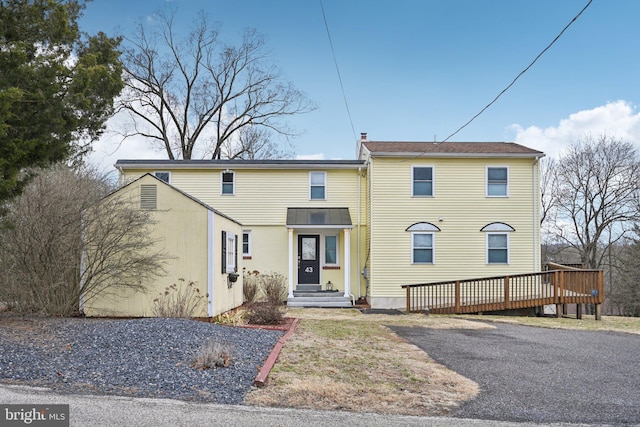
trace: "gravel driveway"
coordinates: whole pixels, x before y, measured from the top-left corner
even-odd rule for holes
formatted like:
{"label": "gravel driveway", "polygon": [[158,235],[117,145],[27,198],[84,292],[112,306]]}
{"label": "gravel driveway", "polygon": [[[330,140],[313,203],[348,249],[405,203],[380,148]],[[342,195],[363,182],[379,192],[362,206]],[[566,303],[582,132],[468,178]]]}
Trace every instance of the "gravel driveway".
{"label": "gravel driveway", "polygon": [[[68,319],[6,319],[0,323],[0,382],[51,387],[60,392],[109,394],[124,396],[170,398],[191,401],[241,404],[245,395],[251,388],[259,368],[284,332],[231,327],[184,319],[129,319],[125,320],[72,318]],[[226,345],[232,356],[230,366],[213,369],[195,369],[191,365],[202,345],[210,340]]]}
{"label": "gravel driveway", "polygon": [[493,323],[496,329],[462,330],[440,330],[417,327],[389,327],[396,333],[421,348],[436,361],[480,384],[481,392],[475,399],[464,404],[451,416],[456,417],[520,422],[524,421],[542,423],[633,424],[640,423],[640,336],[614,332],[559,330]]}

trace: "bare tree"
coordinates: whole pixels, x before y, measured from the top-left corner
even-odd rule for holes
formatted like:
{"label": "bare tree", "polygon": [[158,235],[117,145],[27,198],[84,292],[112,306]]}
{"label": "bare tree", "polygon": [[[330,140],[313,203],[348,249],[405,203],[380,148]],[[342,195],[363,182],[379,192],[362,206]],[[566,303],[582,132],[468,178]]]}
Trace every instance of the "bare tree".
{"label": "bare tree", "polygon": [[[261,142],[266,137],[278,134],[288,136],[294,135],[283,120],[288,116],[311,111],[315,107],[290,83],[282,80],[280,71],[269,62],[264,40],[255,30],[246,30],[238,47],[220,42],[217,28],[211,29],[204,13],[200,12],[189,34],[182,39],[175,33],[174,14],[159,13],[155,22],[158,26],[148,34],[141,22],[134,37],[125,39],[122,57],[124,65],[126,87],[120,100],[119,109],[130,113],[134,127],[126,136],[138,135],[151,139],[164,147],[170,159],[180,158],[189,159],[197,157],[219,159],[224,155],[231,158],[241,157],[246,151],[231,150],[239,142],[237,137],[259,132]],[[260,157],[270,145],[250,149],[251,156]]]}
{"label": "bare tree", "polygon": [[640,176],[640,164],[636,150],[632,144],[618,139],[603,135],[595,139],[589,136],[580,142],[573,144],[565,154],[561,155],[556,165],[557,175],[556,193],[553,197],[557,197],[557,214],[552,229],[553,235],[557,242],[573,247],[580,254],[581,262],[588,268],[599,268],[609,247],[621,241],[630,230],[634,220],[638,218],[638,203]]}
{"label": "bare tree", "polygon": [[147,211],[141,210],[124,199],[113,197],[100,200],[112,189],[108,183],[91,172],[76,172],[62,165],[39,173],[20,196],[11,203],[7,215],[3,217],[0,232],[0,299],[20,313],[36,312],[52,315],[71,315],[79,311],[81,299],[124,289],[141,290],[143,282],[162,273],[166,256],[153,250],[153,241],[149,236],[149,227],[154,224]]}

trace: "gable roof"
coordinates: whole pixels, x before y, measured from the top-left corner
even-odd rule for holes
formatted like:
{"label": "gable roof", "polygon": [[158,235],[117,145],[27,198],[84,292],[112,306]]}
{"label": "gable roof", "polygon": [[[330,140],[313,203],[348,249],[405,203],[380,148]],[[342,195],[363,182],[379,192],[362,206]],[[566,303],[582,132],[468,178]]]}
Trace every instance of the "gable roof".
{"label": "gable roof", "polygon": [[379,141],[363,141],[362,146],[368,150],[373,157],[418,157],[422,156],[429,157],[533,157],[538,158],[544,156],[544,153],[512,142],[405,142]]}

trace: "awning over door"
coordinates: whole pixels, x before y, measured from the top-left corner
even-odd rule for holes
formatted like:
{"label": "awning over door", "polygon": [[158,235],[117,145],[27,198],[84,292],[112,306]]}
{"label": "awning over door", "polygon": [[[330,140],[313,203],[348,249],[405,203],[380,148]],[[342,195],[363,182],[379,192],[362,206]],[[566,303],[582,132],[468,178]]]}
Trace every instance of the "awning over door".
{"label": "awning over door", "polygon": [[288,208],[286,224],[288,228],[353,228],[348,208]]}

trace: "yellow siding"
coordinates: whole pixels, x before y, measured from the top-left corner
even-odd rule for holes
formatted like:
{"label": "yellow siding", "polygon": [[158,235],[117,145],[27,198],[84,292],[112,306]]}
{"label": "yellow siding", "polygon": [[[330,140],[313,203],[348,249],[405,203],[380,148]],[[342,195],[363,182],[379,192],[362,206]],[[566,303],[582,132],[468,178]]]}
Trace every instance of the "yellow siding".
{"label": "yellow siding", "polygon": [[[365,295],[366,289],[360,273],[366,256],[365,240],[367,235],[366,194],[366,178],[359,176],[357,169],[326,169],[326,200],[309,200],[309,169],[235,169],[235,195],[221,195],[220,182],[223,169],[171,169],[171,184],[244,225],[242,229],[251,231],[251,258],[243,260],[246,271],[275,272],[288,276],[288,232],[285,226],[288,207],[348,207],[354,227],[351,232],[351,260],[350,271],[351,291],[356,297]],[[344,269],[338,270],[322,270],[320,280],[323,285],[330,279],[337,289],[344,289]],[[125,170],[124,181],[130,181],[152,170]],[[328,230],[301,230],[300,233],[323,234]],[[297,231],[294,238],[294,258],[297,258]],[[360,247],[358,247],[358,221],[360,217]],[[344,264],[342,247],[340,251],[340,266]],[[332,230],[332,234],[340,233],[342,246],[342,230]],[[358,203],[358,184],[360,180],[360,203]],[[294,264],[294,276],[297,276],[297,270]]]}
{"label": "yellow siding", "polygon": [[[371,178],[371,257],[371,296],[375,298],[404,298],[404,290],[399,286],[409,283],[419,283],[539,271],[534,255],[537,240],[535,235],[533,159],[494,159],[433,158],[429,159],[374,159],[369,171]],[[486,260],[486,233],[479,230],[491,222],[505,222],[517,230],[510,233],[510,265],[487,265]],[[435,233],[435,263],[431,265],[411,265],[411,233],[404,230],[416,222],[430,222],[442,230]],[[509,198],[486,197],[486,168],[488,166],[509,166]],[[434,166],[434,197],[411,197],[412,166]]]}
{"label": "yellow siding", "polygon": [[[132,195],[138,199],[141,184],[157,184],[157,210],[153,212],[153,217],[157,222],[151,229],[151,237],[158,242],[153,249],[163,251],[171,257],[165,265],[166,276],[158,278],[152,283],[145,283],[146,292],[121,292],[117,295],[103,295],[91,299],[84,305],[85,314],[89,316],[121,316],[144,317],[153,316],[153,300],[162,295],[171,284],[183,285],[194,281],[202,296],[196,317],[206,317],[208,313],[207,297],[209,281],[208,270],[208,232],[209,210],[203,206],[149,176],[147,176],[115,193],[114,196],[125,196]],[[214,315],[222,313],[242,304],[242,283],[240,278],[233,289],[227,289],[226,276],[221,273],[221,245],[220,241],[221,231],[224,228],[241,236],[241,226],[218,215],[214,215],[215,232],[214,239]],[[242,263],[240,255],[239,264],[241,270]]]}
{"label": "yellow siding", "polygon": [[[242,256],[242,227],[238,224],[228,219],[218,215],[214,215],[213,252],[213,286],[214,290],[213,297],[213,316],[226,312],[241,305],[244,301],[242,282],[243,261]],[[228,275],[223,273],[221,264],[222,260],[222,231],[235,234],[238,239],[238,253],[237,257],[238,261],[237,268],[240,276],[235,283],[228,282]],[[206,265],[206,260],[201,259],[201,263]]]}
{"label": "yellow siding", "polygon": [[[326,200],[309,200],[309,169],[235,169],[235,195],[221,195],[220,182],[222,169],[193,170],[177,169],[171,170],[171,184],[176,187],[220,211],[246,226],[254,225],[284,225],[288,207],[348,207],[353,221],[357,220],[358,199],[357,195],[358,169],[327,169]],[[125,180],[134,179],[152,170],[126,170]],[[361,207],[364,209],[364,199]]]}

